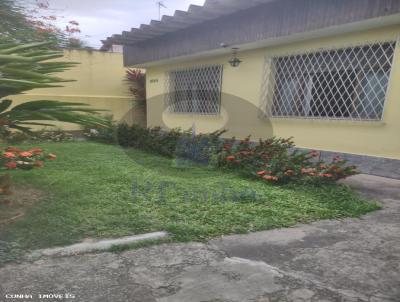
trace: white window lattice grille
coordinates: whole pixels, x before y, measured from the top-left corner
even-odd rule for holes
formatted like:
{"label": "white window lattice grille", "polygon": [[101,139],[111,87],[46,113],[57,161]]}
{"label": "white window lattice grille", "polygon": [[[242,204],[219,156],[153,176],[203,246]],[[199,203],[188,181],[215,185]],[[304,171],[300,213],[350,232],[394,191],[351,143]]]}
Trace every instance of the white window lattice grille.
{"label": "white window lattice grille", "polygon": [[165,103],[169,112],[185,114],[191,114],[214,115],[219,114],[220,110],[222,73],[222,65],[212,65],[171,71],[167,73],[166,82],[166,90]]}
{"label": "white window lattice grille", "polygon": [[396,42],[383,42],[338,49],[325,50],[317,52],[310,52],[302,54],[270,58],[266,60],[262,93],[262,111],[268,117],[291,118],[315,118],[361,120],[381,120],[389,81]]}

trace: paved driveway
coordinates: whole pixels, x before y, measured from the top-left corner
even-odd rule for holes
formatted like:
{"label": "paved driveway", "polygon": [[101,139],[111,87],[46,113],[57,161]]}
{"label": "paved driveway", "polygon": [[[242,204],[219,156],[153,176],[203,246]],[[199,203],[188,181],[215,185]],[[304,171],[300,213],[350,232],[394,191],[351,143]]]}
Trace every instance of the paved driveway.
{"label": "paved driveway", "polygon": [[[347,182],[365,194],[380,199],[384,205],[384,209],[365,216],[361,219],[347,219],[340,221],[322,221],[307,225],[300,225],[294,228],[259,232],[248,235],[230,236],[204,244],[195,243],[162,245],[118,254],[106,253],[40,260],[33,263],[10,265],[0,270],[0,301],[39,301],[176,302],[213,302],[332,301],[400,301],[400,181],[362,175],[351,178]],[[5,299],[7,295],[22,294],[32,295],[32,299]],[[39,295],[54,294],[60,298],[38,300]]]}

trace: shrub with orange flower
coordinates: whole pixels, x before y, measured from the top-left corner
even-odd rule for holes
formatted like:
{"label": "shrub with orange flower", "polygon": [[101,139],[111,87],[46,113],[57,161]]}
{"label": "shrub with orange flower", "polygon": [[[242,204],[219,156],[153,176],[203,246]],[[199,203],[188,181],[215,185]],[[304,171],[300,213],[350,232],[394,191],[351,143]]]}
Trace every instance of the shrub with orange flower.
{"label": "shrub with orange flower", "polygon": [[13,161],[11,161],[4,164],[4,166],[8,169],[16,169],[17,167],[17,162]]}
{"label": "shrub with orange flower", "polygon": [[271,181],[277,181],[279,180],[278,177],[269,175],[266,175],[262,177],[264,180]]}
{"label": "shrub with orange flower", "polygon": [[43,153],[43,150],[40,148],[34,148],[28,151],[31,152],[34,154],[39,154]]}
{"label": "shrub with orange flower", "polygon": [[33,155],[33,153],[29,151],[22,151],[24,152],[20,152],[19,155],[21,157],[25,157],[23,158],[28,157],[32,157]]}
{"label": "shrub with orange flower", "polygon": [[10,146],[4,149],[6,150],[2,152],[0,158],[0,167],[10,170],[15,169],[30,169],[43,167],[45,159],[56,160],[56,155],[52,153],[47,154],[40,148],[34,148],[27,150],[22,150],[18,148]]}
{"label": "shrub with orange flower", "polygon": [[[40,168],[44,166],[44,161],[48,158],[53,160],[56,159],[56,155],[51,153],[46,155],[41,148],[33,148],[29,150],[22,150],[18,148],[10,146],[4,149],[4,151],[0,151],[0,169],[12,170],[19,169],[26,169]],[[12,191],[10,190],[11,178],[8,174],[0,178],[0,195],[12,194]]]}
{"label": "shrub with orange flower", "polygon": [[16,155],[12,152],[4,152],[3,157],[11,159],[12,158],[16,158]]}
{"label": "shrub with orange flower", "polygon": [[355,166],[349,166],[346,161],[337,156],[334,157],[331,162],[322,161],[318,151],[301,151],[296,149],[292,139],[272,138],[265,140],[261,140],[257,143],[252,143],[249,136],[243,140],[238,142],[234,138],[225,141],[224,145],[218,157],[218,166],[236,170],[248,175],[252,175],[266,181],[273,182],[286,182],[300,180],[335,181],[358,173]]}

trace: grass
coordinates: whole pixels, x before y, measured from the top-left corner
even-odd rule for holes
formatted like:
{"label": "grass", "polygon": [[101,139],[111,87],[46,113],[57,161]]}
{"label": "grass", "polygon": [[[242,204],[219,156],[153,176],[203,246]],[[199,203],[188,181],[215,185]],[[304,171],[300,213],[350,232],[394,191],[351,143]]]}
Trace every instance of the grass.
{"label": "grass", "polygon": [[22,186],[28,185],[46,192],[42,200],[26,211],[24,218],[12,224],[0,226],[0,241],[17,243],[22,249],[34,249],[71,244],[86,238],[108,238],[164,230],[173,234],[175,241],[203,240],[225,234],[240,233],[283,227],[290,227],[299,222],[304,223],[316,220],[349,217],[356,217],[379,208],[376,203],[367,202],[343,185],[302,185],[296,184],[280,186],[265,183],[258,180],[244,179],[237,175],[204,167],[179,168],[171,160],[133,149],[126,150],[116,146],[84,142],[38,144],[47,151],[56,153],[58,157],[56,161],[46,163],[46,168],[27,171],[12,171],[13,183]]}

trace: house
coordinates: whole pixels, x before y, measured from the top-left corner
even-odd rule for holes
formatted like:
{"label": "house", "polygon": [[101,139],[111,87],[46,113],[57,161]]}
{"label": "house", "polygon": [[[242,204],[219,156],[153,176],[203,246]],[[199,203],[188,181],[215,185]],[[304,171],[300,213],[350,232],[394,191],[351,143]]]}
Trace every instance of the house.
{"label": "house", "polygon": [[400,178],[400,56],[400,0],[207,0],[203,6],[191,5],[187,11],[176,11],[174,16],[163,16],[160,21],[154,21],[103,41],[104,45],[123,44],[124,65],[145,68],[147,75],[147,126],[156,126],[189,128],[195,122],[197,132],[208,132],[223,128],[229,129],[227,136],[245,137],[251,133],[253,140],[270,136],[293,137],[297,146],[307,149],[321,150],[323,156],[341,154],[360,166],[363,172]]}

